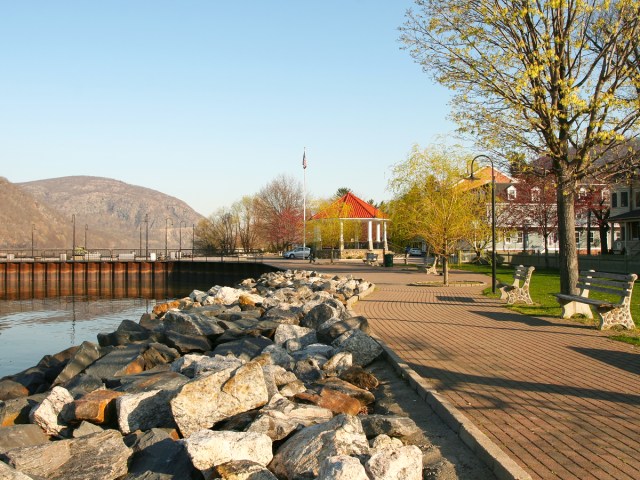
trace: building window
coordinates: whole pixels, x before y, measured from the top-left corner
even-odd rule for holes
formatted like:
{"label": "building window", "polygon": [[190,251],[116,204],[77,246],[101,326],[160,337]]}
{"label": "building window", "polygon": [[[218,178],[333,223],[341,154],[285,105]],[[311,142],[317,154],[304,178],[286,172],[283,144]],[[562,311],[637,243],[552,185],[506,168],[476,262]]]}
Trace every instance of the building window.
{"label": "building window", "polygon": [[533,187],[531,191],[531,200],[532,202],[536,202],[540,201],[540,193],[541,191],[539,187]]}
{"label": "building window", "polygon": [[576,231],[575,233],[575,237],[576,245],[580,245],[580,241],[581,233],[580,231]]}
{"label": "building window", "polygon": [[628,207],[629,203],[628,204],[629,198],[628,192],[624,191],[626,192],[620,192],[620,206],[623,207]]}
{"label": "building window", "polygon": [[617,193],[615,192],[611,194],[611,206],[612,208],[616,208],[618,206],[617,197]]}
{"label": "building window", "polygon": [[601,192],[601,196],[602,200],[605,204],[609,203],[611,198],[611,194],[610,190],[607,189],[603,189]]}
{"label": "building window", "polygon": [[583,187],[581,187],[578,192],[578,199],[583,199],[586,197],[587,193],[585,188]]}
{"label": "building window", "polygon": [[640,191],[636,191],[635,194],[635,207],[636,209],[640,209]]}
{"label": "building window", "polygon": [[515,187],[511,186],[507,188],[507,196],[508,200],[515,200],[516,198],[516,191]]}

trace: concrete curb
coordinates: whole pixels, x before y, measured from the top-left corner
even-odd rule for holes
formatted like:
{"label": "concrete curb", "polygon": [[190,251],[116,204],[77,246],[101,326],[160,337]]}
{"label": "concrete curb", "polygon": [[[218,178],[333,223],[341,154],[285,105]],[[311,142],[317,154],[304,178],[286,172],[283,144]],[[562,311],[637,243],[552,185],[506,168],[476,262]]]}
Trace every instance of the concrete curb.
{"label": "concrete curb", "polygon": [[383,348],[385,358],[429,406],[492,471],[499,480],[531,480],[531,476],[515,462],[453,405],[433,388],[428,382],[419,375],[379,338],[372,336]]}

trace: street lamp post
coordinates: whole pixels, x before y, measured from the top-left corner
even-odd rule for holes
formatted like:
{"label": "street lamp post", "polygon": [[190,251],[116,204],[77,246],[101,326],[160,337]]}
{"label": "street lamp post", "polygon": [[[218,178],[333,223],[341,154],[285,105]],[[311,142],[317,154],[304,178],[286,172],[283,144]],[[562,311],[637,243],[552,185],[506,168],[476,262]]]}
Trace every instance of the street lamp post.
{"label": "street lamp post", "polygon": [[493,159],[485,155],[481,154],[474,157],[471,162],[471,174],[470,178],[474,180],[473,171],[474,161],[479,158],[484,158],[490,162],[492,171],[491,182],[491,204],[492,240],[492,293],[496,293],[496,226],[495,203],[495,168]]}
{"label": "street lamp post", "polygon": [[[165,223],[165,260],[167,259],[168,255],[168,223],[170,219],[171,218],[167,217]],[[173,222],[171,224],[173,227]]]}
{"label": "street lamp post", "polygon": [[182,224],[184,223],[185,228],[187,226],[186,221],[180,221],[179,226],[179,250],[180,256],[181,258],[182,240],[182,233],[181,235],[182,229]]}
{"label": "street lamp post", "polygon": [[[84,243],[84,249],[87,250],[87,238],[88,224],[85,224],[85,228]],[[87,252],[88,254],[88,251]]]}
{"label": "street lamp post", "polygon": [[145,258],[148,259],[149,257],[149,238],[148,234],[149,226],[148,218],[148,214],[145,214],[145,222],[146,226],[145,239],[146,244],[145,245]]}
{"label": "street lamp post", "polygon": [[35,224],[32,224],[32,228],[31,243],[32,249],[31,247],[32,258],[35,258],[34,253],[34,240]]}
{"label": "street lamp post", "polygon": [[71,256],[71,260],[74,261],[75,259],[76,237],[76,223],[75,214],[72,214],[73,232],[73,240]]}

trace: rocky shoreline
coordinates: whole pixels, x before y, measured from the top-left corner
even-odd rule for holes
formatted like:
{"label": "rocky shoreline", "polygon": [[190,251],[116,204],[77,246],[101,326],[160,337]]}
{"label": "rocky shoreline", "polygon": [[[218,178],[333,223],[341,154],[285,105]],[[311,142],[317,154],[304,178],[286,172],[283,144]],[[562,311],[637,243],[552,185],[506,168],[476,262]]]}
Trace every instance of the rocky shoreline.
{"label": "rocky shoreline", "polygon": [[206,292],[195,291],[187,298],[159,305],[137,322],[124,320],[115,332],[98,335],[98,344],[87,342],[43,359],[35,367],[0,380],[0,477],[10,479],[254,479],[421,479],[437,469],[419,441],[424,438],[413,420],[391,412],[377,393],[381,383],[368,367],[377,363],[383,348],[370,336],[366,318],[354,315],[348,305],[373,290],[375,286],[361,279],[323,275],[316,272],[288,270],[242,281],[236,288],[215,286]]}

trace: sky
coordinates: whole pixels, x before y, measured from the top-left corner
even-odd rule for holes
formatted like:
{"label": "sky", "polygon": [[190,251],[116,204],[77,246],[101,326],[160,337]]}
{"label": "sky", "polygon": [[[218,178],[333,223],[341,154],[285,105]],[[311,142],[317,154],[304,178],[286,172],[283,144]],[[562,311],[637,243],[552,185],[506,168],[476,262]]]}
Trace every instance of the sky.
{"label": "sky", "polygon": [[[157,190],[183,200],[205,216],[248,195],[253,195],[282,173],[303,184],[310,198],[328,198],[344,186],[366,200],[384,201],[392,197],[387,187],[392,165],[406,158],[414,144],[426,145],[452,136],[455,128],[448,120],[450,92],[434,84],[401,46],[398,29],[412,0],[325,0],[318,2],[299,0],[209,0],[0,1],[0,175],[15,183],[73,175],[104,176]],[[302,158],[305,147],[308,168],[303,173]]]}

